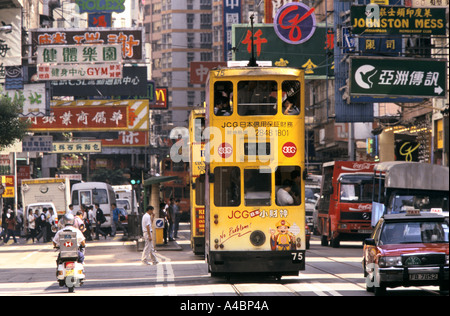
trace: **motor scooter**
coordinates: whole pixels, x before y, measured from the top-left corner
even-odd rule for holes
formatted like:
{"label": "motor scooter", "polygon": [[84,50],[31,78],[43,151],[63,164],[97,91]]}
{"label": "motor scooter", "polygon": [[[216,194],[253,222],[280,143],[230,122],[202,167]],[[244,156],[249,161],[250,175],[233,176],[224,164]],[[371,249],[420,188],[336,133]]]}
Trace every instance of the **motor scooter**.
{"label": "motor scooter", "polygon": [[76,233],[71,231],[64,231],[60,236],[60,246],[55,248],[59,248],[59,255],[57,261],[57,271],[56,275],[59,286],[67,286],[69,294],[75,292],[75,287],[79,287],[83,285],[85,278],[85,274],[84,265],[78,262],[78,250],[76,237]]}

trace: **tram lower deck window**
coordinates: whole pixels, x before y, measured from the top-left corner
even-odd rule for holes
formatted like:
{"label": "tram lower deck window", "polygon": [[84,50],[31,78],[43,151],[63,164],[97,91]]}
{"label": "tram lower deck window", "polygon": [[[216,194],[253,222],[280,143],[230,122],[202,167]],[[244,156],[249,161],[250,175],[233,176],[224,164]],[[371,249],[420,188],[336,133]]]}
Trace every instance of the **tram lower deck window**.
{"label": "tram lower deck window", "polygon": [[221,207],[230,206],[236,206],[240,205],[240,193],[241,189],[240,182],[240,169],[237,167],[216,167],[214,170],[214,202],[215,206]]}
{"label": "tram lower deck window", "polygon": [[276,200],[276,204],[280,206],[295,205],[301,205],[301,168],[298,166],[278,166],[278,167],[275,173]]}
{"label": "tram lower deck window", "polygon": [[271,204],[271,173],[269,169],[244,169],[244,197],[246,206],[267,206]]}

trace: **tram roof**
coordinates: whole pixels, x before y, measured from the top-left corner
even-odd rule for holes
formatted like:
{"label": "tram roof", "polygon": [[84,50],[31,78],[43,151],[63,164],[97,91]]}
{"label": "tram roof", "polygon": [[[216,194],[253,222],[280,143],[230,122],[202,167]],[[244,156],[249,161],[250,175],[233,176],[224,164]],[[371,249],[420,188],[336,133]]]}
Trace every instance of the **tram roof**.
{"label": "tram roof", "polygon": [[383,162],[378,164],[373,168],[376,173],[385,173],[385,187],[425,190],[449,191],[449,167],[434,164],[414,162],[394,161],[389,162]]}
{"label": "tram roof", "polygon": [[[272,76],[297,76],[301,74],[304,70],[300,68],[278,67],[231,67],[227,68],[221,68],[220,70],[226,71],[226,77],[239,76],[265,76],[263,75]],[[212,73],[220,69],[211,70]]]}

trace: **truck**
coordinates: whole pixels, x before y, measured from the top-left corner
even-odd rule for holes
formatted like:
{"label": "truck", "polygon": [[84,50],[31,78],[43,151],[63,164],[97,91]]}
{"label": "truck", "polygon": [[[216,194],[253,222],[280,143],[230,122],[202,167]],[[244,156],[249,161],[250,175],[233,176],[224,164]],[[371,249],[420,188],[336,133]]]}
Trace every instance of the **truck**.
{"label": "truck", "polygon": [[334,161],[323,164],[322,173],[323,171],[320,195],[316,211],[317,213],[315,226],[321,236],[321,242],[322,246],[328,246],[329,243],[333,248],[338,248],[341,241],[363,241],[372,234],[371,217],[374,170],[375,162],[357,161]]}
{"label": "truck", "polygon": [[70,203],[70,184],[68,179],[64,178],[42,178],[40,179],[23,179],[22,182],[21,189],[22,201],[25,212],[23,217],[27,218],[28,212],[30,206],[33,210],[37,209],[41,209],[44,207],[52,207],[60,219],[66,212]]}

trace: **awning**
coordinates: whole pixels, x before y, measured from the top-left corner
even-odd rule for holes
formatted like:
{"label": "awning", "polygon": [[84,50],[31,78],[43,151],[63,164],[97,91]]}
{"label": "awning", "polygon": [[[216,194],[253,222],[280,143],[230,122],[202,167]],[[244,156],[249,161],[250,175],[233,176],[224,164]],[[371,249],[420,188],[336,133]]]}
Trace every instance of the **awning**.
{"label": "awning", "polygon": [[160,176],[158,177],[152,177],[145,180],[144,179],[143,185],[145,186],[149,186],[155,184],[167,182],[173,181],[178,179],[178,177],[176,176]]}

